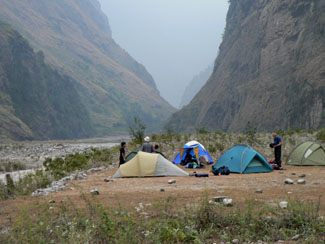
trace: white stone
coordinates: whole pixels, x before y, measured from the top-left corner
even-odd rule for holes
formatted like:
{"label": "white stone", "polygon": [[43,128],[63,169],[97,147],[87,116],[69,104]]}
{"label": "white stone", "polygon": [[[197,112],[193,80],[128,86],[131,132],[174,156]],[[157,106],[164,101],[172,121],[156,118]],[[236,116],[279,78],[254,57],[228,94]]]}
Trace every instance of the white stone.
{"label": "white stone", "polygon": [[223,198],[223,205],[226,206],[232,206],[233,204],[233,200],[229,198],[225,198],[224,200]]}
{"label": "white stone", "polygon": [[283,209],[286,209],[288,205],[288,202],[284,201],[283,201],[279,203],[279,207]]}
{"label": "white stone", "polygon": [[306,184],[306,180],[302,179],[300,179],[296,182],[299,184]]}
{"label": "white stone", "polygon": [[170,179],[169,181],[168,179],[168,184],[172,184],[176,183],[176,180],[174,179]]}
{"label": "white stone", "polygon": [[294,184],[293,180],[292,180],[288,178],[285,180],[285,184]]}

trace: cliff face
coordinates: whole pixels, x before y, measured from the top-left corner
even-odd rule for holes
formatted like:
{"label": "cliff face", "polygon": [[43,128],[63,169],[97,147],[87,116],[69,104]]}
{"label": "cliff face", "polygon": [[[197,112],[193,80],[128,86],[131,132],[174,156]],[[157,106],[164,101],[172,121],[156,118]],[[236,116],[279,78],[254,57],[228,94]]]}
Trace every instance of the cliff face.
{"label": "cliff face", "polygon": [[179,107],[181,108],[188,104],[193,98],[200,90],[207,81],[210,76],[212,72],[212,68],[213,68],[210,64],[210,66],[205,69],[206,70],[201,71],[198,75],[194,76],[190,83],[186,88],[182,96],[181,102]]}
{"label": "cliff face", "polygon": [[325,126],[325,2],[317,0],[275,0],[271,1],[263,0],[259,1],[251,0],[231,0],[224,37],[217,57],[212,75],[206,84],[195,97],[190,104],[172,116],[167,126],[192,129],[199,127],[229,131],[240,131],[244,129],[248,122],[259,130],[265,130],[301,128],[319,128]]}
{"label": "cliff face", "polygon": [[60,74],[49,66],[44,63],[44,56],[42,52],[35,54],[25,39],[8,25],[0,22],[0,129],[1,133],[0,136],[17,140],[36,139],[60,139],[84,137],[91,135],[92,131],[89,116],[82,103],[73,81],[68,77]]}
{"label": "cliff face", "polygon": [[136,61],[113,40],[107,17],[101,12],[98,0],[65,0],[49,1],[27,0],[0,0],[0,19],[9,23],[29,41],[34,50],[40,50],[44,52],[46,62],[56,67],[59,71],[68,75],[76,81],[77,90],[94,126],[95,132],[92,136],[105,135],[111,133],[119,133],[127,131],[128,125],[135,114],[148,124],[149,129],[157,129],[162,123],[175,109],[171,106],[160,96],[153,79],[143,66]]}

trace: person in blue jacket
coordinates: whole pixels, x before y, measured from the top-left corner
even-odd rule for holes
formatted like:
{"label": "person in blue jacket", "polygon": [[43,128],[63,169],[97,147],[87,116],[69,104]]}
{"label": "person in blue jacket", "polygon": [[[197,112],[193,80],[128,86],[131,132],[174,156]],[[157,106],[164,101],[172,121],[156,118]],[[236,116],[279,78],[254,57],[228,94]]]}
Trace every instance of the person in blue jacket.
{"label": "person in blue jacket", "polygon": [[275,133],[271,136],[273,136],[274,142],[271,144],[274,149],[274,151],[275,163],[279,166],[280,170],[282,166],[281,156],[281,152],[282,140],[280,136],[279,136]]}

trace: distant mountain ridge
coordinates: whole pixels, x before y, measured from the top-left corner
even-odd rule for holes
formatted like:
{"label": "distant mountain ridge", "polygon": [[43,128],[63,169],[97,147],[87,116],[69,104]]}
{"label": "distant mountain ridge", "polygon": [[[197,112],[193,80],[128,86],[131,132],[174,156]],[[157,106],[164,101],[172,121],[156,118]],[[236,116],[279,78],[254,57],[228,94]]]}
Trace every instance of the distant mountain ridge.
{"label": "distant mountain ridge", "polygon": [[35,53],[24,38],[7,24],[0,22],[0,123],[0,138],[10,138],[16,140],[28,140],[37,138],[45,140],[50,138],[55,139],[80,138],[90,136],[93,131],[91,125],[89,115],[81,101],[80,97],[77,92],[74,81],[69,77],[60,74],[48,65],[44,63],[44,56],[42,52]]}
{"label": "distant mountain ridge", "polygon": [[148,126],[148,130],[157,130],[163,122],[175,109],[161,98],[151,75],[146,71],[145,67],[137,62],[124,50],[118,46],[111,36],[111,29],[106,16],[100,9],[100,3],[96,0],[66,0],[50,1],[28,0],[0,0],[0,20],[6,21],[27,39],[36,52],[40,50],[44,52],[45,61],[63,73],[67,74],[76,82],[77,92],[88,113],[94,130],[91,136],[101,136],[109,134],[125,133],[134,116],[140,117]]}
{"label": "distant mountain ridge", "polygon": [[181,101],[179,108],[181,108],[188,104],[193,98],[200,90],[207,81],[211,74],[212,74],[213,66],[211,65],[209,65],[206,69],[200,72],[199,74],[195,75],[189,84],[186,88],[182,96]]}
{"label": "distant mountain ridge", "polygon": [[257,1],[253,0],[231,0],[227,18],[227,23],[219,54],[215,62],[213,73],[206,84],[188,105],[172,116],[166,126],[173,127],[178,130],[192,130],[203,127],[213,130],[234,131],[243,131],[248,123],[261,131],[269,131],[277,129],[313,128],[317,129],[325,126],[325,1],[310,0],[306,1],[290,0]]}

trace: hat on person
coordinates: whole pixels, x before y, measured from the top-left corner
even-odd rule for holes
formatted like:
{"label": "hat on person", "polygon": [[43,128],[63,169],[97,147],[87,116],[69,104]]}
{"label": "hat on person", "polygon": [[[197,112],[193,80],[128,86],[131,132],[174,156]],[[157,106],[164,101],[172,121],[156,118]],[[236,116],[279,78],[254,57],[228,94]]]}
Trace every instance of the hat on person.
{"label": "hat on person", "polygon": [[144,139],[144,141],[149,142],[150,140],[150,139],[147,135]]}

